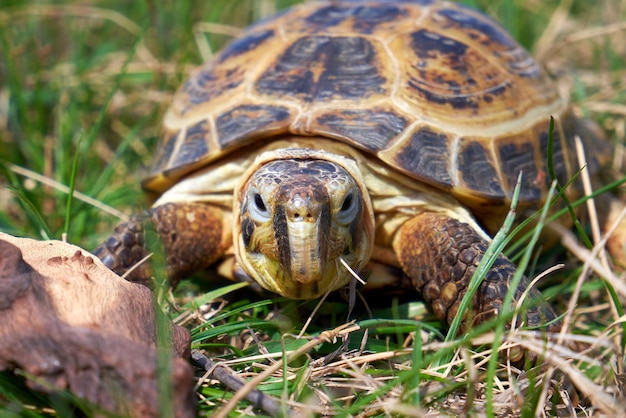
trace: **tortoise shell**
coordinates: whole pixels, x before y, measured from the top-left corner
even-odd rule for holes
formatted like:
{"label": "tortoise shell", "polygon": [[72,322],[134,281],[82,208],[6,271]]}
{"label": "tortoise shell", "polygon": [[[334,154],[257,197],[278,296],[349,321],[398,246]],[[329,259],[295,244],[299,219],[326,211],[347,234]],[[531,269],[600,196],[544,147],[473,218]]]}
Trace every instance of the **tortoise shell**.
{"label": "tortoise shell", "polygon": [[324,137],[339,140],[374,156],[407,175],[451,194],[468,206],[501,204],[511,196],[520,172],[524,172],[520,203],[542,201],[551,179],[546,164],[548,154],[549,118],[554,116],[553,170],[562,185],[576,172],[572,138],[585,127],[574,118],[544,70],[497,22],[475,10],[448,2],[430,0],[396,1],[324,1],[296,6],[252,26],[203,66],[182,86],[165,116],[160,141],[150,176],[142,183],[146,189],[160,194],[182,177],[223,157],[228,152],[289,135]]}

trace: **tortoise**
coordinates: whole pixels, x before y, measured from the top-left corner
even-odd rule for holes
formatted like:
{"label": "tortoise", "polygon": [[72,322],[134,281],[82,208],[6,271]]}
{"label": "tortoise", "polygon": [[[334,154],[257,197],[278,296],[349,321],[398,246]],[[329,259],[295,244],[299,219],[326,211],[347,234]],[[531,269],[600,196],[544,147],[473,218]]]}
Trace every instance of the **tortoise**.
{"label": "tortoise", "polygon": [[[589,151],[588,169],[595,174],[611,155],[611,147],[589,122],[576,117],[543,68],[495,21],[474,9],[445,1],[429,0],[353,1],[308,2],[256,23],[195,72],[178,91],[164,119],[151,170],[141,185],[157,198],[150,210],[117,227],[111,237],[94,251],[106,265],[121,275],[146,255],[144,244],[145,222],[151,222],[164,246],[170,279],[175,282],[226,259],[235,261],[224,275],[257,283],[264,289],[293,299],[312,299],[347,285],[353,271],[364,277],[382,272],[400,285],[415,288],[441,321],[452,322],[473,273],[507,214],[520,172],[522,177],[517,211],[524,217],[541,208],[552,180],[547,163],[550,154],[556,180],[564,186],[578,171],[573,142],[577,134]],[[473,296],[473,323],[499,314],[517,266],[500,254]],[[535,302],[524,311],[526,324],[558,329],[557,315],[547,302]],[[541,295],[524,276],[513,296],[516,304],[527,290],[529,300],[540,300]],[[151,276],[148,267],[140,267],[129,276],[140,283]],[[579,185],[576,181],[566,190],[574,196]],[[550,142],[550,116],[555,122]]]}

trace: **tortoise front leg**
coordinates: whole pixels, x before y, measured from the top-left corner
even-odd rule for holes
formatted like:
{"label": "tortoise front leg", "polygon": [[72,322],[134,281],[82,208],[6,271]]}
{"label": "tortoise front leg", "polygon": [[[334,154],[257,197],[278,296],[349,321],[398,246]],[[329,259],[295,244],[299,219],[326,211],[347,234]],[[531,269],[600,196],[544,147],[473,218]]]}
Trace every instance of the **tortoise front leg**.
{"label": "tortoise front leg", "polygon": [[[404,271],[440,320],[450,324],[456,315],[461,301],[472,277],[489,244],[471,227],[467,224],[439,213],[426,212],[414,217],[403,225],[394,240],[394,250]],[[490,269],[475,295],[472,307],[473,318],[472,322],[482,322],[499,314],[511,281],[516,270],[516,266],[501,254]],[[527,325],[536,326],[555,320],[556,316],[551,307],[545,302],[535,303],[543,297],[536,289],[531,288],[527,297],[535,302],[524,312]],[[518,302],[530,283],[524,276],[514,294],[513,303]],[[559,324],[553,323],[549,330],[554,331],[559,330]],[[464,317],[464,327],[472,326]]]}
{"label": "tortoise front leg", "polygon": [[[145,244],[147,222],[150,223],[159,236],[165,252],[169,278],[173,286],[180,280],[208,266],[221,258],[230,244],[230,231],[227,227],[226,212],[213,206],[199,203],[167,203],[153,208],[116,227],[113,234],[92,253],[101,259],[105,265],[119,275],[124,275],[148,254]],[[134,268],[126,278],[134,282],[149,285],[151,270],[147,262]]]}

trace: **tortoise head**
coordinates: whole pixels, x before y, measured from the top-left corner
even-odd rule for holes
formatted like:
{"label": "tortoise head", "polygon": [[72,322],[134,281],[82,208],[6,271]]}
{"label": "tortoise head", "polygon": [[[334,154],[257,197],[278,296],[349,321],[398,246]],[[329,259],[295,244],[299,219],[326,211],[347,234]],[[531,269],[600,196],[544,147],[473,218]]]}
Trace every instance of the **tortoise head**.
{"label": "tortoise head", "polygon": [[234,239],[236,258],[245,271],[264,288],[287,297],[297,299],[316,298],[328,291],[344,286],[349,281],[350,273],[342,261],[356,271],[366,264],[371,252],[373,233],[373,215],[368,194],[358,173],[350,174],[355,168],[346,168],[343,156],[329,159],[329,154],[318,151],[311,153],[306,150],[287,150],[287,152],[270,152],[271,156],[261,156],[260,160],[268,160],[255,165],[241,185],[238,202],[239,208]]}

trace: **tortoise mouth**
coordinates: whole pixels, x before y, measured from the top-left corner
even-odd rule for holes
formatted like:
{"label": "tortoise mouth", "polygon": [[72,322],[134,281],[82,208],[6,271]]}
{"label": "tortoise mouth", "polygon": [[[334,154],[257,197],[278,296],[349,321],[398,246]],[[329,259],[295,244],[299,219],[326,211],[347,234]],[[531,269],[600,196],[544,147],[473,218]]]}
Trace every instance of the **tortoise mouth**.
{"label": "tortoise mouth", "polygon": [[371,234],[367,233],[364,199],[362,189],[356,179],[336,162],[313,158],[289,158],[266,162],[253,172],[242,189],[243,197],[239,212],[240,232],[236,240],[235,254],[244,270],[264,288],[290,298],[301,299],[314,298],[345,285],[349,279],[350,272],[342,264],[340,258],[353,269],[358,271],[369,259]]}
{"label": "tortoise mouth", "polygon": [[349,272],[341,263],[339,258],[327,260],[323,271],[316,279],[305,282],[294,280],[277,260],[267,257],[262,253],[249,253],[247,256],[249,266],[256,266],[254,275],[251,276],[259,285],[265,289],[291,299],[312,299],[320,297],[326,293],[340,288],[346,285],[349,279]]}

